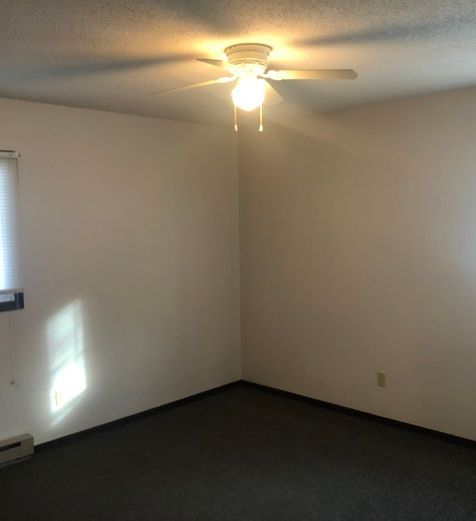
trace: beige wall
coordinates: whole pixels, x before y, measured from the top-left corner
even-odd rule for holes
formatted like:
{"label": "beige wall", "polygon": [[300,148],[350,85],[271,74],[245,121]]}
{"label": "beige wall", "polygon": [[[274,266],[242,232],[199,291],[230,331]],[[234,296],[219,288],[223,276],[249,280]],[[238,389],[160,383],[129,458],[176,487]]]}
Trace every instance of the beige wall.
{"label": "beige wall", "polygon": [[[279,124],[267,122],[264,134],[241,128],[238,160],[234,136],[220,128],[0,99],[0,148],[21,151],[20,175],[26,309],[20,312],[0,314],[0,439],[28,430],[41,442],[146,409],[240,378],[240,361],[237,173],[240,169],[240,203],[242,354],[244,378],[369,412],[476,439],[476,174],[476,90],[471,89],[374,105],[329,116],[311,117],[285,112]],[[376,371],[388,372],[388,388],[376,387]],[[59,388],[64,403],[55,406],[55,393]]]}
{"label": "beige wall", "polygon": [[[474,439],[476,433],[476,92],[475,88],[379,104],[328,116],[311,118],[287,116],[285,126],[268,124],[262,136],[253,131],[240,134],[240,160],[241,307],[242,313],[243,375],[246,379],[396,419]],[[376,371],[388,372],[388,388],[376,387]]]}
{"label": "beige wall", "polygon": [[[25,311],[0,314],[0,439],[28,430],[40,442],[102,423],[238,379],[240,375],[237,170],[235,137],[221,128],[0,99],[0,149],[15,149],[22,154],[20,169],[21,208],[24,254]],[[21,382],[17,387],[8,384],[13,377]]]}

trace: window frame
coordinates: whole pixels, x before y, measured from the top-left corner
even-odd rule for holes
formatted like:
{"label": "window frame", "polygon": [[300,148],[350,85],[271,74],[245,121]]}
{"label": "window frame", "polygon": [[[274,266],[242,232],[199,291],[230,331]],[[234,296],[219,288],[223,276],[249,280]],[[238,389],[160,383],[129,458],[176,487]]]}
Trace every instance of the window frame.
{"label": "window frame", "polygon": [[[5,295],[13,297],[8,300],[2,301],[0,299],[0,313],[3,312],[24,309],[24,294],[23,290],[17,291],[14,290],[10,291],[0,291],[0,297]],[[13,150],[6,150],[0,149],[0,153],[17,159],[19,165],[20,154]]]}

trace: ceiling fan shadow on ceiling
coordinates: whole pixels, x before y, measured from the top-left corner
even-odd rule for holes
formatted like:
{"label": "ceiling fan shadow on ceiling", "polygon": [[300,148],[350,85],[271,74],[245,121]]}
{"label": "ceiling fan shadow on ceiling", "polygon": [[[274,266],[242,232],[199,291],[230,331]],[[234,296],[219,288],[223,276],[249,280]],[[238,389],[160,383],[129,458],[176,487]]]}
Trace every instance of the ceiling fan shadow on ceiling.
{"label": "ceiling fan shadow on ceiling", "polygon": [[234,112],[234,129],[238,132],[237,113],[237,108],[249,112],[259,108],[259,131],[263,132],[263,104],[267,94],[271,94],[275,101],[282,99],[273,86],[273,82],[293,80],[352,80],[357,77],[357,73],[350,69],[281,69],[270,62],[270,56],[272,49],[269,45],[254,43],[244,43],[230,46],[225,49],[226,60],[203,58],[196,58],[201,62],[222,68],[230,75],[220,78],[152,93],[154,95],[165,95],[216,84],[225,84],[234,83],[234,87],[231,92]]}

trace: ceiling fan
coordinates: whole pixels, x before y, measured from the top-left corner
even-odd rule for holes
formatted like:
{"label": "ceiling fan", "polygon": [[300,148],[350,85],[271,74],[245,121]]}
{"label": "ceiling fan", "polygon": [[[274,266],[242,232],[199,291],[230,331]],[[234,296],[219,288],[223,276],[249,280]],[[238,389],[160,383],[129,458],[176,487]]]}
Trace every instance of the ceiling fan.
{"label": "ceiling fan", "polygon": [[265,44],[251,43],[231,45],[224,50],[227,59],[223,60],[203,58],[198,58],[199,61],[219,67],[227,71],[230,76],[224,76],[217,79],[152,93],[163,95],[215,84],[221,84],[236,83],[231,93],[234,109],[234,129],[238,131],[236,108],[247,111],[251,111],[260,107],[260,117],[259,132],[263,131],[262,110],[265,94],[266,81],[274,91],[272,82],[286,80],[331,80],[346,79],[351,80],[357,77],[356,72],[350,69],[303,69],[299,70],[275,69],[270,62],[271,47]]}

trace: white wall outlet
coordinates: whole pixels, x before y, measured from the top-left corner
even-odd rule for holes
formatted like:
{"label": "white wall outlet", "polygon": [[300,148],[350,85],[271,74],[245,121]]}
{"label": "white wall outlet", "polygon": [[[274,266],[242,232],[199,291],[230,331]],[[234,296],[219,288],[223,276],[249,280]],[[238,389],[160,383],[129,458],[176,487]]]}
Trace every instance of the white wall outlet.
{"label": "white wall outlet", "polygon": [[63,399],[63,395],[61,391],[62,390],[55,390],[54,392],[54,396],[55,404],[58,408],[62,407],[64,401]]}
{"label": "white wall outlet", "polygon": [[387,385],[387,373],[383,372],[377,372],[377,386],[385,388]]}

